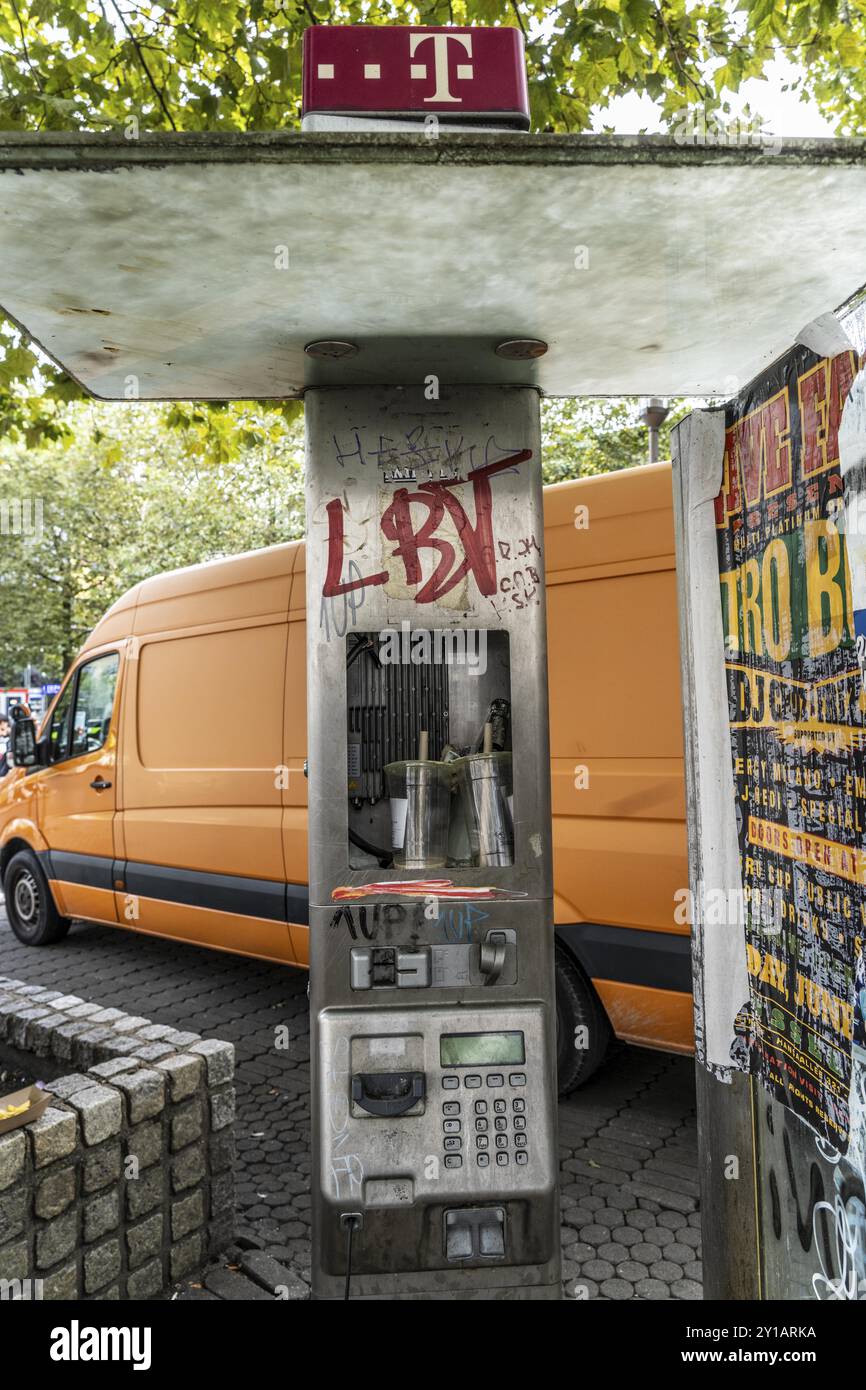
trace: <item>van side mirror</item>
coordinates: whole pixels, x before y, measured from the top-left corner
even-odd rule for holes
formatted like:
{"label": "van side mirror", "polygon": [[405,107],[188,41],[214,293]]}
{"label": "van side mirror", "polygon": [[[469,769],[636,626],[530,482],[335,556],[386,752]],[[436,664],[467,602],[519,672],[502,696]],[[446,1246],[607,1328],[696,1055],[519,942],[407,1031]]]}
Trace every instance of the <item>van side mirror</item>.
{"label": "van side mirror", "polygon": [[33,717],[22,715],[17,717],[13,716],[12,728],[7,751],[7,759],[12,766],[31,767],[38,765],[40,761],[36,733],[36,726]]}

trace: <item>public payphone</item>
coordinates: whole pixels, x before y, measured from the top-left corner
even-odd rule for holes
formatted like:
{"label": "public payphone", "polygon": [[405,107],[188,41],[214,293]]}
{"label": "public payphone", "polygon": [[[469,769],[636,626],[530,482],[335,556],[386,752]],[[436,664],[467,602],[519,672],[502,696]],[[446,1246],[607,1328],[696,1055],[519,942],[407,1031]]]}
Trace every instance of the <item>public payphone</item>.
{"label": "public payphone", "polygon": [[[28,206],[7,221],[19,250],[35,243],[29,224],[59,226],[62,289],[52,290],[51,304],[110,305],[119,316],[134,301],[153,232],[136,227],[121,263],[65,254],[78,235],[68,222],[69,201],[103,156],[112,172],[76,202],[85,220],[152,219],[175,267],[148,283],[147,305],[166,292],[171,302],[140,361],[131,346],[142,325],[95,350],[88,330],[57,358],[105,399],[304,397],[307,435],[308,800],[313,1101],[313,1285],[317,1297],[558,1297],[560,1292],[551,841],[538,365],[546,345],[535,338],[542,292],[573,325],[549,269],[519,268],[528,226],[551,229],[571,265],[572,218],[564,241],[547,214],[562,203],[530,169],[528,191],[546,213],[521,218],[514,250],[482,242],[484,226],[511,232],[525,179],[497,159],[521,154],[530,115],[519,30],[451,26],[315,27],[304,38],[304,133],[102,140],[83,158],[73,149],[74,182],[60,190],[50,149],[48,179],[27,180]],[[431,154],[441,131],[444,143],[463,140],[481,155],[453,194],[430,187]],[[453,224],[492,170],[508,179],[468,237]],[[216,230],[207,280],[223,304],[203,308],[199,239],[182,228],[187,218]],[[4,258],[3,297],[40,277],[10,271]],[[121,170],[159,184],[160,196],[137,196]],[[184,308],[182,331],[166,327],[194,284],[196,309]],[[409,157],[385,192],[397,140]],[[70,277],[96,270],[99,287],[71,289]],[[15,317],[40,339],[29,303]],[[63,218],[44,210],[55,195],[62,197]],[[419,220],[418,232],[397,225],[406,214]]]}
{"label": "public payphone", "polygon": [[314,1288],[318,1296],[423,1297],[556,1297],[559,1293],[559,1243],[556,1175],[552,901],[543,544],[538,397],[534,388],[444,389],[431,401],[421,388],[316,390],[307,393],[308,659],[312,1047],[314,1074]]}
{"label": "public payphone", "polygon": [[[5,132],[0,139],[0,302],[8,315],[88,390],[105,400],[307,399],[309,447],[310,816],[316,1157],[314,1279],[318,1296],[356,1295],[394,1297],[556,1295],[549,833],[536,382],[549,395],[720,395],[782,356],[797,328],[860,284],[866,175],[859,142],[781,142],[766,149],[613,136],[525,135],[525,82],[518,79],[516,30],[365,28],[361,37],[319,30],[305,88],[309,132],[107,135]],[[719,623],[714,475],[699,421],[689,468],[715,578],[701,570],[700,594]],[[753,1152],[715,1102],[703,1160]],[[718,1180],[729,1196],[716,1252],[743,1231],[746,1186]],[[286,833],[297,833],[300,767],[292,767],[282,811]],[[602,561],[610,518],[570,537]],[[515,332],[544,338],[552,350],[529,362]],[[106,255],[105,227],[123,226],[123,251]],[[701,683],[711,666],[691,660],[688,680]],[[208,275],[201,276],[202,227],[208,227]],[[275,586],[275,613],[285,616],[288,594]],[[635,197],[653,215],[634,220]],[[158,244],[160,275],[146,274]]]}
{"label": "public payphone", "polygon": [[[438,376],[425,374],[414,389],[310,389],[306,394],[308,703],[312,1054],[314,1079],[314,1293],[321,1297],[558,1297],[559,1291],[552,904],[543,534],[538,393],[533,387],[439,388]],[[401,117],[417,123],[468,121],[496,130],[529,125],[522,43],[515,29],[311,28],[305,37],[305,128],[375,128]]]}

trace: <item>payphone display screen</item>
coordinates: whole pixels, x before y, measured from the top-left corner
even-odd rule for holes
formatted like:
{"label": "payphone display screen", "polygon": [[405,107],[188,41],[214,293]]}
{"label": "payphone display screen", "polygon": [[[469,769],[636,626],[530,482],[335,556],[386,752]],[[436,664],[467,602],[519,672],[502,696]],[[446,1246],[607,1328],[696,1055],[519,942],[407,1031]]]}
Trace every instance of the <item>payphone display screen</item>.
{"label": "payphone display screen", "polygon": [[448,1034],[440,1036],[440,1061],[442,1066],[449,1068],[458,1067],[521,1064],[525,1062],[524,1034],[519,1031],[507,1032],[489,1032],[469,1034]]}

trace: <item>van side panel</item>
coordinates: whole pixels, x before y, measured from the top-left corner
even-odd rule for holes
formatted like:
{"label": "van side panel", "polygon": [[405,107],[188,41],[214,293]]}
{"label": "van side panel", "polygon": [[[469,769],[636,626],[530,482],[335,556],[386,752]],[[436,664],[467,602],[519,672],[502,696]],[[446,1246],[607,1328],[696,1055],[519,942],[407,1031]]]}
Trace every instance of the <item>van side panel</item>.
{"label": "van side panel", "polygon": [[637,986],[595,978],[594,985],[617,1037],[648,1047],[663,1047],[668,1051],[690,1055],[694,1049],[693,1000],[690,992],[671,991]]}
{"label": "van side panel", "polygon": [[[64,871],[50,869],[51,859],[40,860],[47,874],[57,910],[61,916],[96,922],[105,925],[117,925],[116,904],[116,895],[111,887],[91,887],[78,882],[65,881],[50,874]],[[106,863],[106,884],[110,884],[110,865]]]}
{"label": "van side panel", "polygon": [[307,813],[308,785],[303,769],[306,756],[306,637],[304,575],[302,570],[300,579],[296,576],[293,586],[288,638],[285,683],[285,730],[284,735],[286,783],[282,793],[282,835],[287,879],[289,928],[296,961],[304,966],[309,963],[308,896],[306,885],[308,876]]}
{"label": "van side panel", "polygon": [[172,592],[177,576],[149,582],[135,617],[135,656],[125,723],[122,825],[126,868],[124,909],[135,928],[278,960],[295,960],[286,915],[285,864],[282,845],[280,771],[283,765],[284,689],[288,632],[287,616],[291,581],[284,547],[280,547],[276,574],[271,551],[259,579],[239,572],[235,583],[224,582],[187,595]]}
{"label": "van side panel", "polygon": [[676,892],[688,887],[676,591],[670,467],[661,465],[545,489],[555,906],[555,918],[562,939],[592,979],[619,1038],[688,1052],[693,1045],[687,922],[675,920]]}
{"label": "van side panel", "polygon": [[[121,599],[94,630],[86,649],[133,634],[123,688],[114,842],[115,868],[126,865],[126,889],[115,894],[117,921],[140,930],[275,960],[308,962],[305,593],[305,547],[295,543],[147,580]],[[555,908],[558,936],[592,979],[618,1037],[686,1052],[692,1045],[688,925],[674,919],[674,894],[688,885],[670,465],[656,465],[544,489],[548,595]],[[96,902],[78,900],[77,911],[105,920]],[[25,792],[9,791],[18,816]],[[10,834],[12,804],[4,817],[3,840]]]}
{"label": "van side panel", "polygon": [[[666,677],[669,662],[677,670],[676,632],[662,619],[676,598],[672,571],[553,584],[548,588],[548,620],[551,637],[551,736],[556,892],[567,908],[569,921],[600,921],[673,932],[674,891],[688,884],[681,875],[685,850],[683,772],[677,691]],[[600,653],[605,669],[595,674],[595,653]]]}
{"label": "van side panel", "polygon": [[129,924],[143,933],[206,946],[212,949],[247,955],[279,963],[293,962],[285,923],[272,923],[258,918],[178,903],[139,897],[138,902],[140,920]]}

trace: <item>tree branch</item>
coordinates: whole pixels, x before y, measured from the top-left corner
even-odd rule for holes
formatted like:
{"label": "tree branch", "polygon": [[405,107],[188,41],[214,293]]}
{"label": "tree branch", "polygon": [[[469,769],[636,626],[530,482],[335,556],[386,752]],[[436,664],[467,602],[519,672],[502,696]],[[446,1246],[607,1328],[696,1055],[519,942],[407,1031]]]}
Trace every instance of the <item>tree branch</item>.
{"label": "tree branch", "polygon": [[696,81],[686,69],[681,59],[677,44],[671,33],[663,12],[663,0],[654,7],[656,16],[663,29],[668,41],[671,55],[684,80],[692,85],[704,101],[710,100],[711,94],[706,86],[702,87],[700,83]]}
{"label": "tree branch", "polygon": [[529,41],[527,31],[522,20],[516,0],[511,0],[511,6],[513,10],[519,26],[527,43]]}
{"label": "tree branch", "polygon": [[176,131],[177,127],[165,101],[162,93],[158,87],[148,67],[139,43],[129,26],[125,17],[116,0],[111,0],[112,6],[121,22],[134,48],[151,87],[172,129]]}

